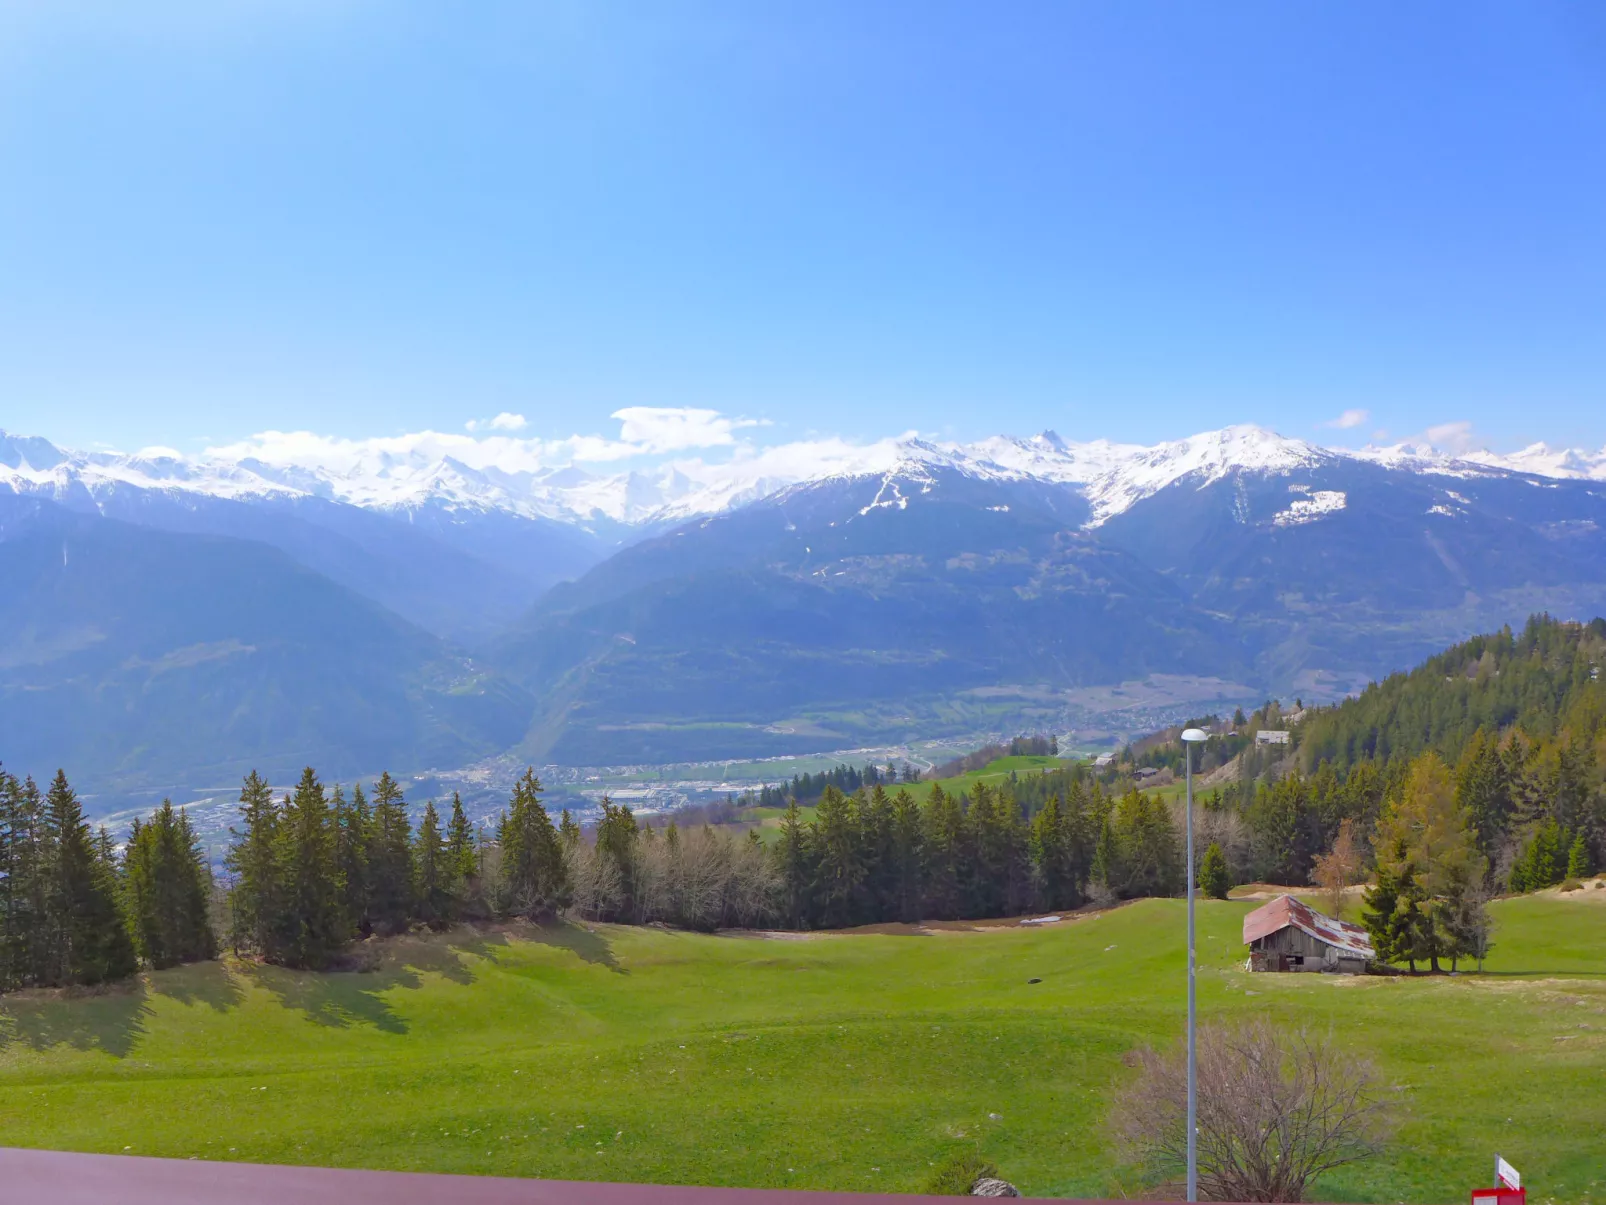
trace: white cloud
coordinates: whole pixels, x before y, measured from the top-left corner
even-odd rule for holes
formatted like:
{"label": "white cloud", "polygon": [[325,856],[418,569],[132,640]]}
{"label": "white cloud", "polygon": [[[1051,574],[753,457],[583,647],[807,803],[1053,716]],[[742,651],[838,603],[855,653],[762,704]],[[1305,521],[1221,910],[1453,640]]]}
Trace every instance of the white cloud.
{"label": "white cloud", "polygon": [[503,411],[490,420],[471,419],[465,425],[465,429],[471,433],[483,430],[508,431],[517,431],[527,426],[527,420],[523,415]]}
{"label": "white cloud", "polygon": [[644,453],[663,453],[687,449],[729,446],[735,444],[734,430],[762,425],[761,420],[727,418],[717,410],[689,407],[626,407],[615,412],[610,416],[621,421],[621,440],[638,445]]}
{"label": "white cloud", "polygon": [[1369,410],[1356,408],[1346,410],[1336,418],[1322,424],[1329,428],[1344,430],[1352,429],[1364,425],[1370,417]]}
{"label": "white cloud", "polygon": [[1426,441],[1438,449],[1452,453],[1459,453],[1476,450],[1476,444],[1472,431],[1472,422],[1463,420],[1436,425],[1428,428],[1424,434]]}
{"label": "white cloud", "polygon": [[764,424],[758,420],[728,417],[713,409],[629,407],[612,415],[621,423],[620,438],[578,433],[561,439],[521,438],[512,433],[529,426],[525,416],[505,411],[490,419],[467,422],[467,435],[426,430],[397,436],[351,440],[304,431],[263,431],[237,443],[206,449],[204,459],[233,462],[248,459],[279,469],[312,468],[352,477],[378,475],[397,477],[422,472],[448,458],[474,469],[518,475],[579,463],[607,463],[710,448],[729,448],[742,453],[734,432]]}

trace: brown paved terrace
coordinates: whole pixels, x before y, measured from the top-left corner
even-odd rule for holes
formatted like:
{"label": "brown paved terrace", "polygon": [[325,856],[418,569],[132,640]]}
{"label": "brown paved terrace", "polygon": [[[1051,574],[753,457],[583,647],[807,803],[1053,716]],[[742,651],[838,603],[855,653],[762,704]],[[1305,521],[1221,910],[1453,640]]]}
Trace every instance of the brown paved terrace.
{"label": "brown paved terrace", "polygon": [[0,1205],[530,1205],[916,1205],[953,1199],[928,1196],[581,1182],[354,1170],[169,1159],[0,1148]]}

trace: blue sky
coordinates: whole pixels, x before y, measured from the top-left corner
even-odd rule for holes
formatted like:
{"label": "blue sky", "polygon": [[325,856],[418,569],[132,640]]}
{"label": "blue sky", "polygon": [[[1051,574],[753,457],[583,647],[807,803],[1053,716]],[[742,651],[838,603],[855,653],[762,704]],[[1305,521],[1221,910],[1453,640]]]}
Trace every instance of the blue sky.
{"label": "blue sky", "polygon": [[[1241,4],[853,2],[394,4],[339,0],[127,5],[53,2],[0,9],[0,426],[71,444],[195,448],[270,428],[355,437],[462,428],[503,411],[526,415],[531,436],[614,431],[621,407],[694,407],[765,421],[766,439],[822,432],[862,439],[913,428],[958,439],[1052,427],[1071,437],[1152,441],[1236,422],[1258,422],[1294,436],[1357,443],[1467,422],[1477,443],[1606,445],[1606,6],[1591,3]],[[1323,426],[1349,410],[1368,415],[1341,431]]]}

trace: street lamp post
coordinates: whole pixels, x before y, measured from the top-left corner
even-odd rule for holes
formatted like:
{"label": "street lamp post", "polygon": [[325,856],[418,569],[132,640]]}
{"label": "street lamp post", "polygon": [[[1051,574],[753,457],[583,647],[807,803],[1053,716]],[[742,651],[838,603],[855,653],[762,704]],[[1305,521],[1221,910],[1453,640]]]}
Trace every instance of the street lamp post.
{"label": "street lamp post", "polygon": [[1187,1105],[1187,1202],[1197,1202],[1196,1002],[1195,862],[1194,858],[1192,764],[1191,748],[1193,744],[1205,741],[1208,733],[1198,728],[1187,728],[1182,733],[1186,770],[1186,805],[1185,809],[1188,953]]}

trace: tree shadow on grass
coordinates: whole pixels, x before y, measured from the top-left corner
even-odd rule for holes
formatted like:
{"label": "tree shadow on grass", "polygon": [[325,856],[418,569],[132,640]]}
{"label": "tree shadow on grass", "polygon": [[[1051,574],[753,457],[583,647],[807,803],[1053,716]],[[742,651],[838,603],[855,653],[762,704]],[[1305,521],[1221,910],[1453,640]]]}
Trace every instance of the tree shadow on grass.
{"label": "tree shadow on grass", "polygon": [[244,998],[244,991],[234,974],[221,961],[207,961],[174,968],[153,974],[149,978],[150,988],[154,994],[167,997],[185,1005],[204,1005],[218,1012],[227,1012],[240,1005]]}
{"label": "tree shadow on grass", "polygon": [[368,1025],[387,1033],[406,1034],[408,1025],[381,994],[397,987],[418,988],[422,982],[414,971],[405,967],[393,967],[376,973],[359,971],[301,971],[263,964],[250,966],[247,976],[256,984],[272,994],[283,1007],[301,1012],[317,1024],[338,1028]]}
{"label": "tree shadow on grass", "polygon": [[146,1032],[145,1021],[150,1012],[145,985],[136,979],[99,987],[33,991],[0,997],[0,1051],[19,1043],[41,1052],[65,1044],[79,1051],[100,1050],[119,1058],[126,1058]]}
{"label": "tree shadow on grass", "polygon": [[362,944],[343,957],[338,966],[320,971],[301,971],[265,964],[247,964],[250,979],[271,993],[282,1006],[299,1011],[318,1024],[339,1028],[369,1025],[385,1033],[403,1034],[409,1031],[407,1023],[391,1004],[387,995],[396,989],[417,990],[423,986],[423,975],[434,975],[466,987],[478,977],[465,955],[492,958],[492,946],[507,946],[503,935],[466,928],[443,934],[414,934]]}
{"label": "tree shadow on grass", "polygon": [[602,934],[585,926],[567,922],[558,922],[538,926],[532,925],[522,929],[518,936],[537,943],[569,950],[586,963],[603,966],[616,974],[629,974],[628,970],[620,965],[609,942]]}

